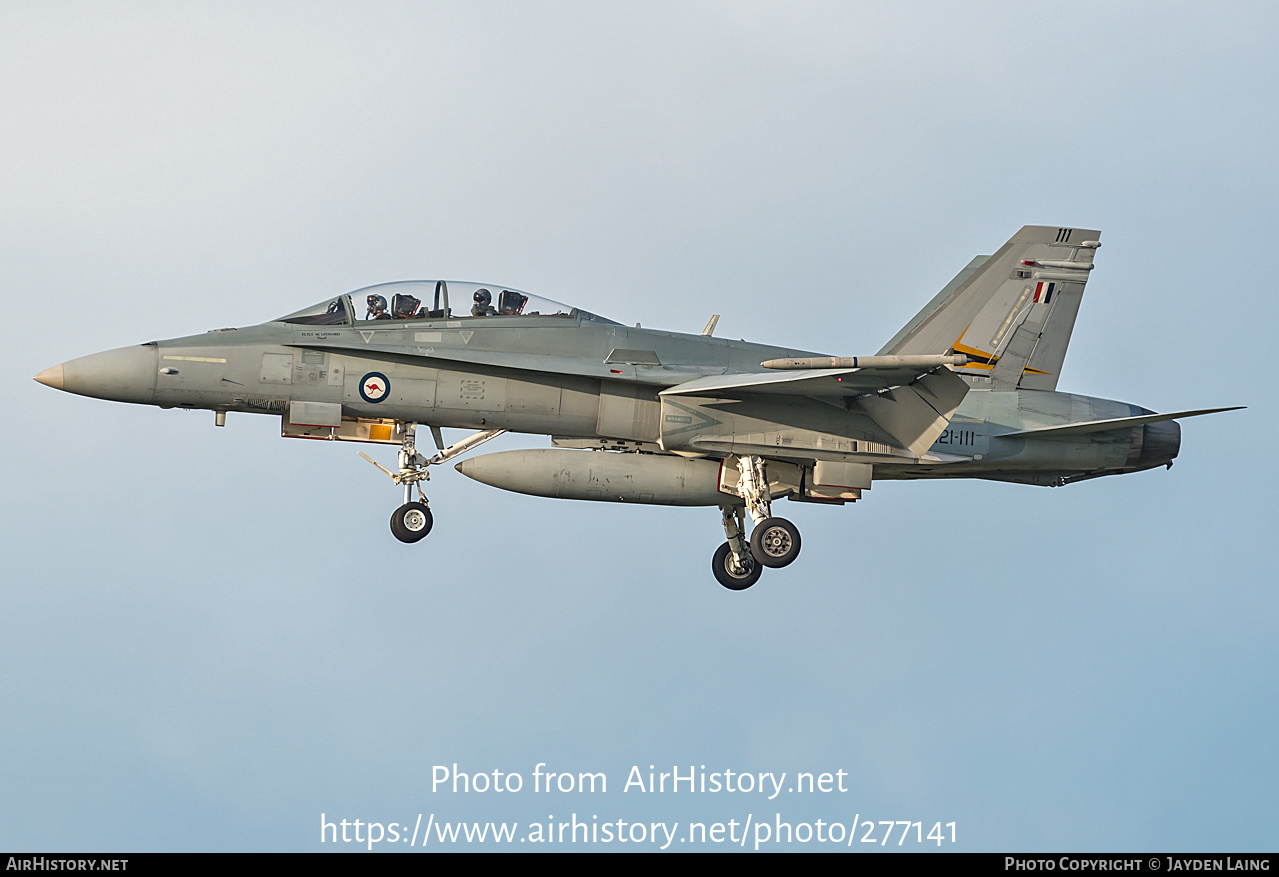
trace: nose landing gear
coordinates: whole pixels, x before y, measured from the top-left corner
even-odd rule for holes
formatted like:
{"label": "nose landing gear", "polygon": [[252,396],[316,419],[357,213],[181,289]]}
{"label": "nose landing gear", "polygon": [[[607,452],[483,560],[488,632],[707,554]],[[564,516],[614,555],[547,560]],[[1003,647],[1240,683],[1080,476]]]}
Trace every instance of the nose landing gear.
{"label": "nose landing gear", "polygon": [[418,541],[428,535],[433,525],[433,517],[428,506],[423,502],[408,502],[397,509],[391,517],[390,526],[392,532],[398,540],[407,543],[412,543]]}
{"label": "nose landing gear", "polygon": [[[414,543],[426,537],[433,527],[433,517],[420,483],[430,479],[429,466],[441,464],[504,433],[504,429],[487,430],[476,433],[446,448],[428,459],[417,452],[415,446],[415,432],[417,424],[407,422],[403,427],[403,437],[398,457],[398,472],[391,472],[361,451],[361,456],[391,478],[393,482],[404,487],[404,504],[395,510],[390,519],[390,529],[395,538],[404,543]],[[412,501],[412,493],[416,486],[419,501]],[[434,430],[438,444],[442,445],[438,430]]]}

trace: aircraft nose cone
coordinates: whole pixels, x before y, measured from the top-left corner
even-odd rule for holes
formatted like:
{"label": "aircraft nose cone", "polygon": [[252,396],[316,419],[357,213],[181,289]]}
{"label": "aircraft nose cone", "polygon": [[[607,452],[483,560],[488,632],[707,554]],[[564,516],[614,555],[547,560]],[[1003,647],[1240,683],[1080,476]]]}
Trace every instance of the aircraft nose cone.
{"label": "aircraft nose cone", "polygon": [[64,367],[60,364],[46,369],[32,378],[37,382],[56,389],[63,389],[64,379]]}
{"label": "aircraft nose cone", "polygon": [[153,403],[158,359],[157,347],[140,345],[94,354],[69,361],[45,370],[35,377],[37,381],[64,391],[86,396],[124,402]]}

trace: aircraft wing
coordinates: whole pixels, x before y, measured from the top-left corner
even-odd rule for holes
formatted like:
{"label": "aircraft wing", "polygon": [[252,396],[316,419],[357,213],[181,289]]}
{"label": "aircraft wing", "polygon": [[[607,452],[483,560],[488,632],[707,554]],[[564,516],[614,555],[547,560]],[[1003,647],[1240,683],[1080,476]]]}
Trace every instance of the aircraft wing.
{"label": "aircraft wing", "polygon": [[917,457],[922,457],[945,429],[968,390],[968,383],[945,367],[929,369],[889,367],[850,369],[819,369],[713,376],[698,378],[661,391],[662,397],[685,396],[738,399],[781,394],[817,397],[845,397],[850,411],[861,411],[893,440]]}
{"label": "aircraft wing", "polygon": [[1195,410],[1073,423],[1021,430],[1001,434],[997,437],[1015,437],[1032,435],[1037,438],[1045,438],[1068,437],[1140,426],[1148,424],[1189,417],[1240,409],[1245,406],[1234,406],[1220,408]]}

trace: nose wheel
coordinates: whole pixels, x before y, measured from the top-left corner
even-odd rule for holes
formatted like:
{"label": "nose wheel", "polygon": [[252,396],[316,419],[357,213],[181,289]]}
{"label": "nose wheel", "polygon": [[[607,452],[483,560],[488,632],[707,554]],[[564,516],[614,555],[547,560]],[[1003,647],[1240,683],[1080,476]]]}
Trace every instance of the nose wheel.
{"label": "nose wheel", "polygon": [[390,520],[390,527],[393,534],[399,541],[406,543],[414,543],[428,535],[433,525],[433,517],[429,508],[424,502],[409,502],[396,509]]}

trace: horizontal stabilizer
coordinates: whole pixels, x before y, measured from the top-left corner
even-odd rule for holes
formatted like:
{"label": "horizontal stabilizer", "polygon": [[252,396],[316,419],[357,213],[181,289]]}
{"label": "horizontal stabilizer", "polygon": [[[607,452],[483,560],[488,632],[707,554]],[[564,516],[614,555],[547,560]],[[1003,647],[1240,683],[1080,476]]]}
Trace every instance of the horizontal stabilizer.
{"label": "horizontal stabilizer", "polygon": [[1241,409],[1246,406],[1227,407],[1135,416],[1131,417],[1073,423],[1015,431],[1001,434],[997,437],[1009,437],[1032,436],[1046,438],[1067,437],[1141,426],[1152,423]]}

